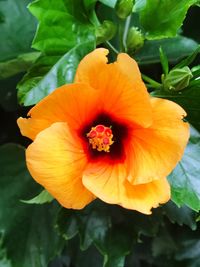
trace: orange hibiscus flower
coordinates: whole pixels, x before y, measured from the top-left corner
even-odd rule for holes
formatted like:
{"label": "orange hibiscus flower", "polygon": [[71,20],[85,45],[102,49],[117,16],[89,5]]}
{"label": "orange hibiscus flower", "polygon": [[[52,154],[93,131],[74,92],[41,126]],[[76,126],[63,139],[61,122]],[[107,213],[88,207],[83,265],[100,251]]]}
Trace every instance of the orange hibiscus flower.
{"label": "orange hibiscus flower", "polygon": [[81,209],[97,197],[108,203],[115,204],[147,214],[151,214],[151,208],[168,201],[170,197],[170,189],[166,176],[170,173],[182,156],[189,137],[189,125],[182,120],[186,113],[179,105],[167,100],[150,97],[143,82],[136,62],[126,54],[119,54],[116,62],[108,64],[107,59],[108,50],[99,48],[87,55],[79,64],[75,78],[75,83],[58,88],[29,111],[28,118],[19,118],[18,123],[22,134],[32,139],[33,143],[26,149],[26,159],[28,168],[33,178],[44,187],[66,208]]}

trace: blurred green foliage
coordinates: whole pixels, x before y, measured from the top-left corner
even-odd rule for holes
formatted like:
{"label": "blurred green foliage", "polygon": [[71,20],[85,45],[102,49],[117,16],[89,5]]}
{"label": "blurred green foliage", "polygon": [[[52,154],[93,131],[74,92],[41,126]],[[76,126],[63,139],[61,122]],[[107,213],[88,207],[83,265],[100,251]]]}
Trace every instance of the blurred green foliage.
{"label": "blurred green foliage", "polygon": [[[199,8],[194,5],[200,2],[193,0],[171,1],[135,0],[132,14],[123,22],[118,18],[114,8],[117,0],[74,0],[61,0],[57,1],[43,0],[34,1],[30,4],[30,0],[0,0],[0,114],[1,118],[0,143],[0,267],[7,267],[122,267],[183,267],[200,267],[200,239],[199,221],[200,199],[200,167],[199,163],[200,149],[200,107],[200,83],[199,52],[185,61],[179,61],[194,52],[200,40],[199,29]],[[29,203],[50,202],[49,197],[43,192],[42,196],[35,198],[43,189],[31,179],[25,164],[24,147],[31,141],[21,137],[15,121],[21,115],[25,115],[29,106],[36,103],[59,86],[73,81],[77,66],[82,58],[96,47],[97,30],[105,20],[111,20],[116,26],[115,36],[106,35],[97,43],[110,49],[110,60],[116,59],[116,51],[120,49],[118,24],[125,28],[122,40],[122,47],[126,53],[128,27],[138,27],[144,36],[144,46],[132,55],[138,62],[143,73],[149,77],[147,86],[152,95],[172,100],[181,105],[188,113],[187,119],[191,124],[191,137],[183,159],[169,176],[172,192],[172,201],[153,211],[152,215],[148,216],[113,205],[109,205],[97,200],[81,211],[66,210],[58,205],[55,200],[43,205],[27,204],[20,201],[32,199]],[[175,67],[189,66],[193,75],[186,87],[179,91],[168,90],[162,83],[162,77]],[[159,47],[161,46],[165,56],[160,58]]]}

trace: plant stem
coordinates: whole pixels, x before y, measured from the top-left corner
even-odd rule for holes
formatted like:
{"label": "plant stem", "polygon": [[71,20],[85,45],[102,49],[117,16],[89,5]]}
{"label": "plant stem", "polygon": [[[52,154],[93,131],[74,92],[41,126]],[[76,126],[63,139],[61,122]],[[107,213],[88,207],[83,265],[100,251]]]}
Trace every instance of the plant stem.
{"label": "plant stem", "polygon": [[142,73],[142,77],[144,81],[149,83],[152,87],[152,88],[156,88],[157,89],[162,87],[162,84],[157,82],[149,77],[143,74]]}
{"label": "plant stem", "polygon": [[123,43],[124,28],[124,24],[122,20],[120,18],[119,25],[119,29],[118,27],[119,31],[119,44],[120,52],[125,52],[124,41]]}
{"label": "plant stem", "polygon": [[127,50],[126,42],[129,29],[131,21],[131,15],[127,17],[125,23],[123,37],[123,42],[125,49],[125,53]]}
{"label": "plant stem", "polygon": [[116,54],[119,54],[119,51],[108,41],[105,42],[108,47]]}

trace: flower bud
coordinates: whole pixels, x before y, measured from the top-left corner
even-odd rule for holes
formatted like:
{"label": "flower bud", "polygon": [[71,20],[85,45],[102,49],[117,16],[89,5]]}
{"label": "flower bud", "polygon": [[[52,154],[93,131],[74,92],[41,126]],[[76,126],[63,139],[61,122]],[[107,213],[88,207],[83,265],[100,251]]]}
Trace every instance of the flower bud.
{"label": "flower bud", "polygon": [[96,40],[97,44],[98,45],[104,42],[113,38],[116,32],[116,28],[115,24],[111,21],[105,20],[102,24],[95,29]]}
{"label": "flower bud", "polygon": [[163,82],[164,89],[169,90],[179,91],[185,88],[189,85],[190,80],[193,76],[191,70],[188,68],[190,67],[184,66],[186,67],[174,69],[169,72],[164,79]]}
{"label": "flower bud", "polygon": [[144,36],[140,30],[136,27],[131,27],[128,32],[127,39],[126,41],[127,51],[129,54],[133,54],[134,53],[141,48],[144,44]]}
{"label": "flower bud", "polygon": [[131,13],[134,5],[134,1],[132,0],[119,0],[116,2],[115,9],[116,13],[118,17],[122,19],[126,19]]}

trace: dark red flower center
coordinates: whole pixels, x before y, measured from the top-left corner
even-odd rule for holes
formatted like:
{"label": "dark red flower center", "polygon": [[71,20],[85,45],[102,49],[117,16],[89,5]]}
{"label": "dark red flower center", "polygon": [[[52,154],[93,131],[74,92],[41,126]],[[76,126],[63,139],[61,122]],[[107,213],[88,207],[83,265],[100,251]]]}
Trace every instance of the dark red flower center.
{"label": "dark red flower center", "polygon": [[[92,120],[87,122],[80,130],[80,136],[83,141],[83,146],[88,157],[89,161],[104,160],[111,162],[123,162],[125,159],[125,149],[128,145],[129,135],[129,125],[128,123],[114,118],[108,113],[103,112],[98,115]],[[98,134],[102,134],[97,142],[96,138]],[[101,145],[103,142],[103,146],[100,145],[99,141],[101,141]]]}

